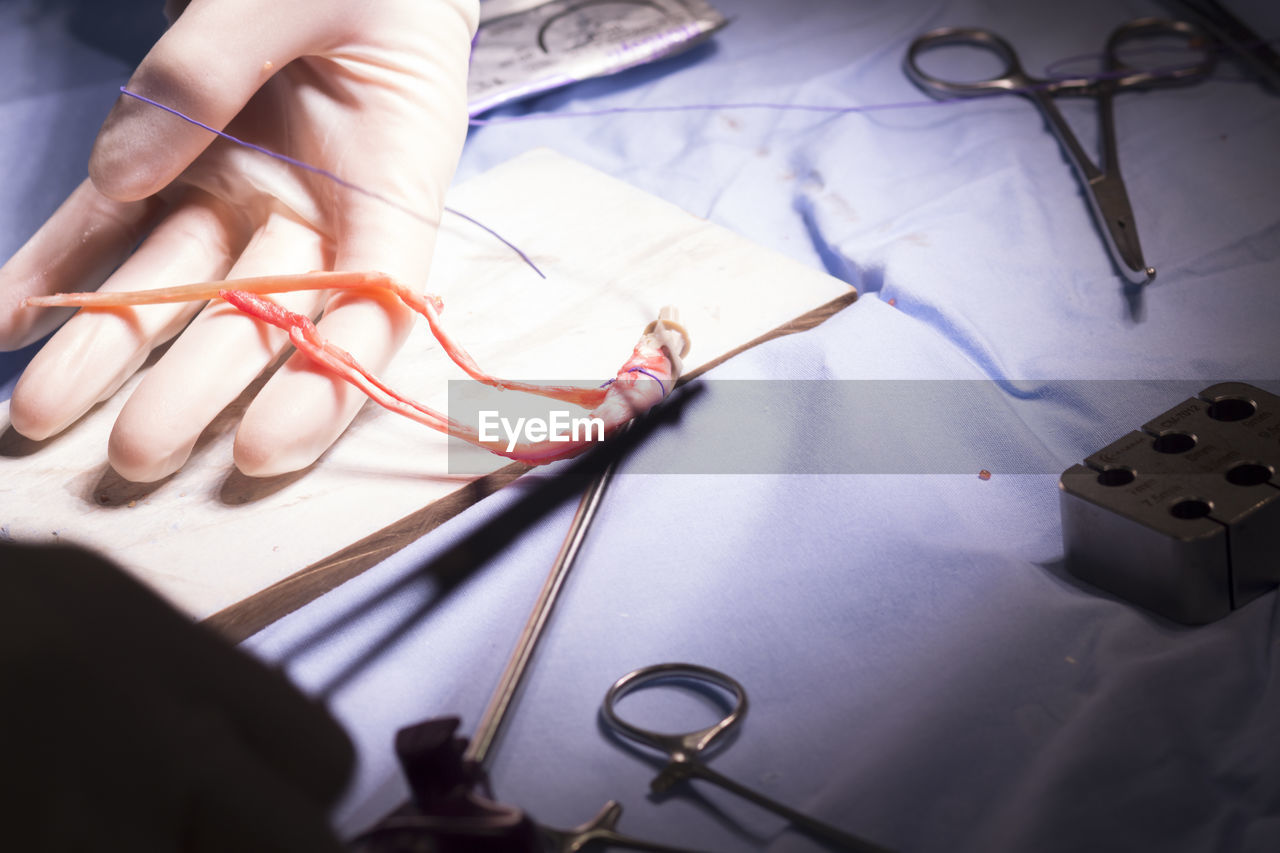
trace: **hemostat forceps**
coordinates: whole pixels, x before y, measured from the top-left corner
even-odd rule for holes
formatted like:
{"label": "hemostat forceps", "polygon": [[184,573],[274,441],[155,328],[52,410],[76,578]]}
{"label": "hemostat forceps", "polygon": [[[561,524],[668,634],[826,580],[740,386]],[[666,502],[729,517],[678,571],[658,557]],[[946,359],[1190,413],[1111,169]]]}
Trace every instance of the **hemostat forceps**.
{"label": "hemostat forceps", "polygon": [[[1190,23],[1145,17],[1125,23],[1111,33],[1104,48],[1105,67],[1102,75],[1059,79],[1037,79],[1025,73],[1011,44],[987,29],[949,27],[928,31],[911,42],[905,61],[906,73],[917,85],[934,96],[947,98],[1013,94],[1025,95],[1038,106],[1073,165],[1113,259],[1125,278],[1138,285],[1154,279],[1157,271],[1144,261],[1131,206],[1119,169],[1112,104],[1113,95],[1124,90],[1199,81],[1210,74],[1217,60],[1208,48],[1198,63],[1143,71],[1125,64],[1118,56],[1118,48],[1125,42],[1147,37],[1174,36],[1185,39],[1189,45],[1206,37]],[[919,68],[918,57],[932,48],[958,44],[987,49],[1005,62],[1004,72],[992,78],[971,82],[944,81]],[[1094,97],[1099,108],[1102,166],[1095,164],[1087,155],[1053,100],[1057,95]]]}
{"label": "hemostat forceps", "polygon": [[[613,684],[605,695],[600,713],[604,724],[618,734],[667,754],[668,763],[650,785],[657,794],[686,779],[702,779],[713,783],[785,818],[796,828],[839,849],[869,853],[889,853],[886,849],[866,841],[800,812],[728,778],[707,766],[699,756],[740,723],[748,707],[747,694],[739,682],[719,671],[694,664],[666,663],[648,666],[628,673]],[[663,680],[680,680],[718,687],[732,694],[736,703],[731,711],[718,722],[706,728],[688,733],[668,734],[640,728],[619,717],[615,706],[620,699],[631,691]]]}

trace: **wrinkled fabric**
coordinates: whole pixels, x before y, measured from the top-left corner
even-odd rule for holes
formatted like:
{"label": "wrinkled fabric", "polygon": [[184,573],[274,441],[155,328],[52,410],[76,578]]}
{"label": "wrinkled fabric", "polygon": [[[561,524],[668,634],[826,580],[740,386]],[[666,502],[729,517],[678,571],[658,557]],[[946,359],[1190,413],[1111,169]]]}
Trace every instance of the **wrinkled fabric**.
{"label": "wrinkled fabric", "polygon": [[[977,476],[984,460],[1019,452],[1071,463],[1218,379],[1276,382],[1280,309],[1280,102],[1226,61],[1209,83],[1117,96],[1118,151],[1144,249],[1159,278],[1136,294],[1113,269],[1075,177],[1036,109],[1017,96],[838,117],[768,110],[612,115],[473,128],[457,175],[461,181],[534,146],[550,146],[859,288],[859,301],[815,330],[766,344],[712,371],[708,379],[846,380],[989,379],[1004,396],[1004,431],[971,430],[962,398],[919,413],[962,434],[976,464],[970,474],[627,474],[723,426],[711,390],[637,453],[609,490],[491,767],[496,794],[555,826],[579,824],[612,797],[624,804],[623,831],[710,850],[816,850],[818,846],[752,805],[696,782],[696,796],[647,797],[654,767],[603,736],[595,715],[607,685],[633,667],[680,659],[722,669],[744,683],[753,703],[740,736],[713,761],[721,772],[883,845],[907,851],[1280,850],[1280,684],[1273,654],[1280,639],[1274,591],[1208,627],[1182,628],[1073,579],[1064,569],[1055,471]],[[361,762],[336,822],[351,834],[404,799],[390,744],[397,728],[425,717],[455,714],[472,730],[573,515],[566,504],[460,582],[438,580],[430,561],[528,494],[553,468],[488,498],[376,567],[251,638],[246,646],[328,700],[357,743]],[[732,23],[710,43],[674,60],[556,91],[500,115],[707,102],[856,105],[925,100],[900,70],[909,39],[936,25],[988,26],[1011,40],[1031,74],[1062,57],[1097,51],[1117,23],[1168,8],[1139,0],[1071,4],[716,0]],[[0,51],[0,158],[13,182],[0,212],[0,248],[10,253],[80,178],[91,137],[130,66],[75,24],[89,4],[25,16],[6,4],[0,39],[43,47]],[[862,446],[898,447],[898,434],[828,417],[818,397],[811,410],[764,410],[750,450],[770,472],[807,470],[805,461]],[[1185,389],[1166,401],[1147,393],[1105,401],[1034,392],[1040,382],[1066,380],[1167,380]],[[1231,4],[1267,38],[1280,35],[1277,9],[1259,0]],[[1062,104],[1087,146],[1093,142],[1093,102]]]}

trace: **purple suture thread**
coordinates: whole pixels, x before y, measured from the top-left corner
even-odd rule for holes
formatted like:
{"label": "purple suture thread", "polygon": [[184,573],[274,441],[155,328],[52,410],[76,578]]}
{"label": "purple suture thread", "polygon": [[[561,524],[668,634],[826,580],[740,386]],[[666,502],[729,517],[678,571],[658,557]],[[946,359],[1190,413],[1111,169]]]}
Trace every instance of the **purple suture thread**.
{"label": "purple suture thread", "polygon": [[[841,106],[768,102],[717,103],[678,105],[630,106],[554,113],[535,113],[486,119],[470,118],[469,125],[480,127],[532,121],[586,118],[620,114],[740,110],[759,110],[821,113],[833,116],[940,106],[972,100],[969,96],[950,97],[870,104]],[[391,206],[416,219],[431,225],[437,224],[419,213],[386,196],[348,181],[332,172],[220,131],[173,108],[121,86],[121,93],[158,108],[235,144],[333,181],[339,185]],[[444,210],[482,229],[513,251],[541,278],[547,278],[528,255],[493,229],[456,209],[445,206]],[[1043,90],[1053,90],[1064,81],[1059,78],[1039,81],[1027,87],[1000,90],[999,94],[1030,94]],[[1084,84],[1120,78],[1132,72],[1126,69],[1081,77],[1078,82]],[[1173,75],[1192,66],[1181,65],[1152,69],[1149,73],[1154,77]],[[1083,55],[1054,62],[1045,70],[1050,77],[1057,67],[1088,57]]]}
{"label": "purple suture thread", "polygon": [[846,114],[934,106],[966,100],[968,98],[957,98],[935,99],[876,104],[836,106],[757,102],[615,107],[559,113],[536,113],[487,119],[471,118],[470,124],[477,127],[550,119],[561,119],[604,116],[616,114],[737,110],[762,110]]}
{"label": "purple suture thread", "polygon": [[632,367],[627,372],[644,374],[658,383],[663,394],[665,396],[667,392],[665,385],[662,380],[651,372],[641,367]]}
{"label": "purple suture thread", "polygon": [[[1144,47],[1123,46],[1112,54],[1122,62],[1137,57],[1164,54],[1182,55],[1199,53],[1204,59],[1210,56],[1227,57],[1234,51],[1232,47],[1211,41],[1199,46],[1194,40],[1190,40],[1184,45],[1148,45]],[[1074,76],[1057,70],[1079,62],[1091,61],[1098,64],[1105,63],[1108,54],[1095,52],[1075,55],[1054,61],[1045,67],[1044,75],[1050,79]],[[1235,45],[1235,52],[1250,51],[1280,43],[1280,38],[1255,40]],[[1175,71],[1180,70],[1180,66],[1163,66],[1152,73]],[[1192,61],[1191,67],[1199,63]]]}
{"label": "purple suture thread", "polygon": [[[1107,59],[1107,54],[1094,52],[1079,54],[1059,59],[1045,66],[1043,73],[1046,78],[1053,80],[1074,78],[1082,75],[1060,70],[1078,64],[1089,62],[1096,65],[1104,63]],[[1160,55],[1173,55],[1184,56],[1195,51],[1190,47],[1152,46],[1137,50],[1125,50],[1122,56],[1117,54],[1116,58],[1121,61],[1134,59],[1138,57]],[[1123,69],[1117,72],[1099,72],[1094,75],[1094,79],[1106,79],[1106,74],[1125,74],[1146,69],[1128,65],[1127,70]],[[1153,73],[1176,71],[1185,66],[1163,66],[1150,70]],[[1199,63],[1197,61],[1185,67],[1191,67]],[[1203,56],[1208,56],[1202,51]]]}
{"label": "purple suture thread", "polygon": [[[652,379],[659,384],[664,396],[668,393],[662,380],[651,372],[643,368],[637,367],[629,368],[627,372],[631,373],[640,372]],[[598,386],[600,388],[605,388],[617,382],[616,377],[610,379]]]}
{"label": "purple suture thread", "polygon": [[[570,119],[634,113],[662,113],[735,110],[765,110],[779,112],[804,112],[834,115],[854,114],[941,106],[975,100],[970,96],[948,97],[858,105],[830,105],[765,102],[714,103],[677,105],[630,106],[552,113],[532,113],[514,116],[502,116],[490,119],[470,118],[470,125],[480,127],[543,120]],[[1036,82],[1031,86],[994,91],[990,94],[1032,94],[1038,91],[1055,89],[1062,80],[1054,78]],[[1128,76],[1132,70],[1118,70],[1079,77],[1080,83],[1094,83]],[[1150,70],[1152,77],[1173,76],[1178,72],[1194,68],[1196,64],[1165,66]],[[1063,62],[1080,60],[1083,56],[1053,63],[1049,69],[1059,67]]]}
{"label": "purple suture thread", "polygon": [[[243,147],[325,178],[341,186],[386,204],[428,225],[437,226],[436,222],[389,197],[346,180],[332,172],[239,138],[206,124],[171,107],[121,86],[120,93],[160,109],[239,146]],[[537,274],[545,280],[545,275],[526,253],[491,228],[472,217],[457,210],[446,206],[443,210],[480,228],[498,240],[514,252]]]}

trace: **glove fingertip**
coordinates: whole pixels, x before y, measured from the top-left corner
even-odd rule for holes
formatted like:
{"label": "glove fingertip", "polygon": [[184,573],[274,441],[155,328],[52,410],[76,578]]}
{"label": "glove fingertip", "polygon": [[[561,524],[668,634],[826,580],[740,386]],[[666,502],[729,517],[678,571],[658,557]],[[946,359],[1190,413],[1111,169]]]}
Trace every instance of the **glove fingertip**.
{"label": "glove fingertip", "polygon": [[110,113],[94,144],[89,161],[89,175],[94,186],[102,195],[119,202],[135,201],[152,195],[164,186],[188,164],[204,146],[182,128],[167,128],[168,132],[163,134],[159,116],[148,116],[143,111],[154,107],[122,97]]}

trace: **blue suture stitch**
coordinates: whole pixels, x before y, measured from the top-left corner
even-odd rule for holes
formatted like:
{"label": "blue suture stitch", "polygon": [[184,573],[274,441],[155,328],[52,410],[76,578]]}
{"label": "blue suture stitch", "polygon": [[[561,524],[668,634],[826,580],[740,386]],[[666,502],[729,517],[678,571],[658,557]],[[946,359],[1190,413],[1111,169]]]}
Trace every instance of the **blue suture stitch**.
{"label": "blue suture stitch", "polygon": [[[638,372],[644,374],[658,383],[664,396],[668,393],[665,384],[660,378],[644,368],[637,367],[633,367],[627,370],[631,373]],[[616,382],[616,377],[608,380],[601,384],[598,388],[606,388]]]}
{"label": "blue suture stitch", "polygon": [[[325,178],[339,185],[388,205],[417,220],[436,227],[437,222],[389,197],[351,182],[330,171],[221,131],[174,108],[121,86],[119,90],[122,94],[153,106],[207,131],[236,145],[243,147]],[[493,229],[472,217],[457,210],[446,206],[444,211],[456,216],[482,229],[511,249],[540,277],[546,279],[545,275],[528,255]]]}
{"label": "blue suture stitch", "polygon": [[641,367],[632,367],[626,372],[636,372],[644,374],[658,383],[664,396],[667,394],[667,390],[663,381],[651,372]]}

